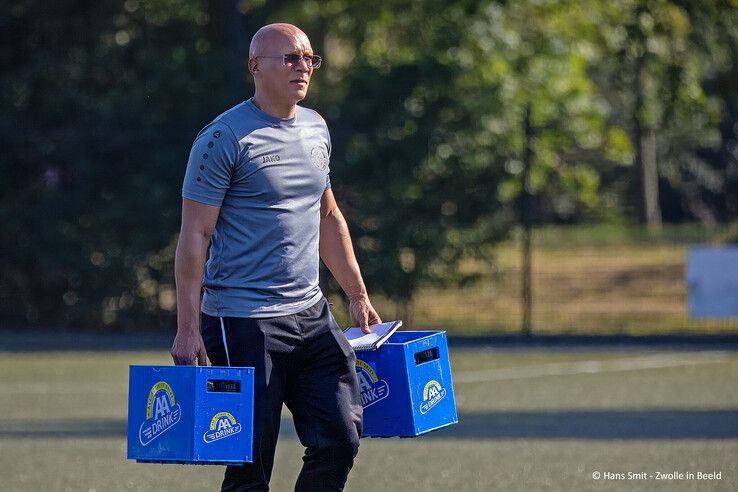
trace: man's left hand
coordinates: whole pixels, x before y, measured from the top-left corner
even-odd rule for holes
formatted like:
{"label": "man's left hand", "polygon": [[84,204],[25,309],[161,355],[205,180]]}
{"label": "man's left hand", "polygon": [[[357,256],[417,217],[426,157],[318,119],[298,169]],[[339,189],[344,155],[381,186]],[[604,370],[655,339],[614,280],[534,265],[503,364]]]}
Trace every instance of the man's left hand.
{"label": "man's left hand", "polygon": [[362,331],[367,334],[372,332],[369,325],[382,323],[381,319],[371,304],[367,296],[360,296],[355,298],[350,299],[349,311],[354,325],[361,327]]}

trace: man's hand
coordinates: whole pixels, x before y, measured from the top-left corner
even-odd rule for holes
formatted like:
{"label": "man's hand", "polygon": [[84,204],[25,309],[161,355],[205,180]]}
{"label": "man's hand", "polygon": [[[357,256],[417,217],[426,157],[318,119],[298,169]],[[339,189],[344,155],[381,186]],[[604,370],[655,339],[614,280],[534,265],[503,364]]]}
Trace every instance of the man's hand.
{"label": "man's hand", "polygon": [[349,309],[352,321],[355,326],[361,327],[363,332],[367,334],[372,332],[369,326],[370,325],[382,323],[381,319],[371,304],[367,296],[360,296],[355,298],[351,298],[350,301]]}
{"label": "man's hand", "polygon": [[207,356],[205,347],[201,335],[196,332],[186,334],[178,330],[171,349],[171,354],[175,365],[194,365],[207,366]]}

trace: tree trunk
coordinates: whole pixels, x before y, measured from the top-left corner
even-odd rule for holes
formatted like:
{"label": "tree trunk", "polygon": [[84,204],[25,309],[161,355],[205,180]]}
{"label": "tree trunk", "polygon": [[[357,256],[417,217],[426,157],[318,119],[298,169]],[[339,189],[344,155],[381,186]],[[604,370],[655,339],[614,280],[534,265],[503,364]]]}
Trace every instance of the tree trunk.
{"label": "tree trunk", "polygon": [[636,149],[636,169],[639,174],[638,178],[640,197],[640,206],[639,215],[642,223],[645,223],[650,231],[660,231],[662,226],[661,210],[659,202],[658,171],[656,149],[656,135],[654,129],[647,126],[643,121],[643,116],[646,89],[644,80],[645,74],[645,64],[643,56],[637,59],[634,81],[635,102],[634,113],[634,129]]}
{"label": "tree trunk", "polygon": [[529,178],[533,155],[533,144],[534,132],[530,120],[531,107],[529,103],[525,110],[523,125],[525,140],[523,159],[523,165],[521,199],[522,245],[521,271],[522,277],[521,305],[522,309],[522,319],[521,330],[523,335],[530,335],[532,331],[532,255],[531,247],[532,223],[532,213],[531,209],[532,195],[530,189]]}
{"label": "tree trunk", "polygon": [[659,201],[658,176],[656,149],[656,138],[655,131],[651,128],[647,128],[642,136],[640,144],[641,148],[642,162],[643,197],[646,217],[646,224],[650,230],[661,230],[662,224],[661,211]]}

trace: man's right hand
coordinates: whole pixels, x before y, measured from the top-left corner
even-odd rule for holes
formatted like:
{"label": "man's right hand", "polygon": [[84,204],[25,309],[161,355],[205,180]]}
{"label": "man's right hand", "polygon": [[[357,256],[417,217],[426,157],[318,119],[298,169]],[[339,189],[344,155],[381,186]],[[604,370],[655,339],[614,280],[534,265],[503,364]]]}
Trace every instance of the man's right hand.
{"label": "man's right hand", "polygon": [[178,330],[171,349],[171,354],[175,365],[192,365],[207,366],[207,356],[205,347],[201,336],[199,332],[185,333]]}

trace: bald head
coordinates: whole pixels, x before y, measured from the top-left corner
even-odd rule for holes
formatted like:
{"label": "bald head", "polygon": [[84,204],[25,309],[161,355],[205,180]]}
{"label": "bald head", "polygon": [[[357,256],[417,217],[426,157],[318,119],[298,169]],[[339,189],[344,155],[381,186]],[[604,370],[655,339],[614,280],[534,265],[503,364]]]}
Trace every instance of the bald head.
{"label": "bald head", "polygon": [[250,43],[249,54],[250,59],[260,56],[271,55],[269,51],[275,47],[282,46],[286,42],[296,48],[301,52],[311,51],[310,41],[305,33],[294,25],[285,23],[273,23],[265,26],[259,29],[254,35]]}

